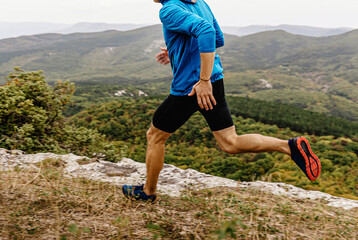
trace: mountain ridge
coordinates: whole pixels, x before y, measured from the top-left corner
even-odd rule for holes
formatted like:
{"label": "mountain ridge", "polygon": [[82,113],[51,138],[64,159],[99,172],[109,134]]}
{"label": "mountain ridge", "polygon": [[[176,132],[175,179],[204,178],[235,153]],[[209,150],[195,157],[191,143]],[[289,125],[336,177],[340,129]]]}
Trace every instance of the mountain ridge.
{"label": "mountain ridge", "polygon": [[223,26],[222,29],[225,33],[240,36],[244,36],[254,34],[260,32],[278,30],[283,30],[289,33],[294,34],[307,36],[318,37],[338,35],[354,29],[345,27],[335,28],[327,28],[307,26],[301,25],[296,25],[282,24],[274,26],[270,25],[253,25],[242,27],[237,27]]}
{"label": "mountain ridge", "polygon": [[[79,32],[97,32],[111,30],[125,31],[132,30],[147,26],[154,25],[156,24],[144,24],[122,23],[81,22],[72,24],[53,23],[43,22],[0,22],[0,39],[14,38],[26,35],[34,35],[46,33],[56,33],[67,34]],[[298,25],[281,24],[276,26],[268,25],[251,25],[242,27],[238,26],[222,26],[223,33],[239,36],[244,36],[266,31],[277,30],[282,30],[294,34],[317,37],[337,35],[354,29],[351,28],[344,27],[336,28],[327,28]]]}
{"label": "mountain ridge", "polygon": [[50,23],[42,22],[0,22],[0,29],[2,30],[0,34],[0,39],[13,38],[24,36],[43,34],[50,33],[67,34],[85,32],[98,32],[112,30],[122,31],[126,31],[135,29],[151,25],[149,24],[141,24],[121,23],[117,24],[103,23],[97,23],[81,22],[73,24]]}
{"label": "mountain ridge", "polygon": [[[357,101],[358,81],[358,49],[355,43],[357,38],[358,29],[340,35],[320,38],[295,35],[280,30],[276,30],[240,37],[229,35],[225,35],[226,42],[223,48],[218,49],[225,71],[225,77],[227,84],[228,94],[258,98],[264,100],[274,99],[276,95],[274,91],[286,90],[299,91],[299,96],[308,96],[303,99],[277,99],[298,106],[303,105],[305,109],[322,112],[358,121],[358,105]],[[124,32],[114,31],[108,31],[97,33],[77,33],[65,35],[53,34],[48,34],[0,40],[0,75],[6,76],[15,66],[19,66],[26,70],[44,70],[49,81],[53,82],[59,79],[83,83],[92,82],[132,86],[144,86],[157,94],[165,94],[170,87],[171,73],[170,67],[163,67],[156,63],[155,56],[160,46],[165,46],[161,25],[155,25]],[[265,86],[260,82],[267,82]]]}

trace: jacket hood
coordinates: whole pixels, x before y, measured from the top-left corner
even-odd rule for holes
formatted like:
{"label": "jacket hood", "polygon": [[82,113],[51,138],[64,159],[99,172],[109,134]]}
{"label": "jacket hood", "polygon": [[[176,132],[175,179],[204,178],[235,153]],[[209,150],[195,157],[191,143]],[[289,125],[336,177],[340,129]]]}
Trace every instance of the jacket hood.
{"label": "jacket hood", "polygon": [[[181,1],[190,3],[194,3],[194,4],[198,1],[196,0],[181,0]],[[168,0],[160,0],[161,4],[162,3],[166,1],[170,1]]]}

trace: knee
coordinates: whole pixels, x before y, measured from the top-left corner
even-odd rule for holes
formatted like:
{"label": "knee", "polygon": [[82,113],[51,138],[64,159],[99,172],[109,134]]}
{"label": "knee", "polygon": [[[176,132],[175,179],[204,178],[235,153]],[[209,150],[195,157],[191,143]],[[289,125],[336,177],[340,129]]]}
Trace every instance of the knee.
{"label": "knee", "polygon": [[170,135],[170,134],[163,132],[159,130],[153,129],[153,127],[152,127],[150,128],[149,128],[146,134],[147,140],[149,145],[150,144],[164,144]]}
{"label": "knee", "polygon": [[219,144],[222,151],[223,151],[229,154],[235,154],[239,153],[239,149],[235,146],[234,142],[233,142],[229,140],[228,140],[223,143]]}
{"label": "knee", "polygon": [[151,129],[153,128],[149,128],[146,133],[146,137],[148,142],[152,142],[155,141],[156,136],[153,130]]}

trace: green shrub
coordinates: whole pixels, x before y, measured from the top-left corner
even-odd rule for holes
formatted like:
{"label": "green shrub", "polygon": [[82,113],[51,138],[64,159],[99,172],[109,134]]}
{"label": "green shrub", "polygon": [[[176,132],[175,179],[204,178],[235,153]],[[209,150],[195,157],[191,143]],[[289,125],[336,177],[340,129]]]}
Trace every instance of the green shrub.
{"label": "green shrub", "polygon": [[68,82],[59,82],[53,87],[47,84],[41,71],[25,72],[19,68],[15,68],[15,72],[8,75],[6,85],[0,86],[0,147],[8,149],[18,149],[30,153],[49,151],[57,153],[64,153],[73,152],[79,154],[91,155],[97,152],[105,151],[107,158],[114,160],[115,147],[105,142],[105,137],[94,130],[83,128],[78,128],[65,121],[62,112],[70,102],[71,95],[74,93],[74,85]]}

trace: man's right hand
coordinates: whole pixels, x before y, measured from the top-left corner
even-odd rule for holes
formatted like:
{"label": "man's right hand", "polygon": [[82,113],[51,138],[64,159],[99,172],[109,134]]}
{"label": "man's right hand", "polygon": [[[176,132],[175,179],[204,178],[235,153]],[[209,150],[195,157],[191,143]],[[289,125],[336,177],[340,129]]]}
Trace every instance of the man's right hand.
{"label": "man's right hand", "polygon": [[156,55],[156,59],[158,63],[165,65],[166,65],[171,62],[170,61],[167,48],[163,48],[161,46],[160,48],[162,51]]}
{"label": "man's right hand", "polygon": [[215,99],[213,95],[212,84],[210,80],[208,81],[204,81],[200,80],[194,85],[192,91],[187,95],[189,96],[193,96],[196,94],[199,107],[208,111],[209,109],[212,110],[213,106],[217,104]]}

